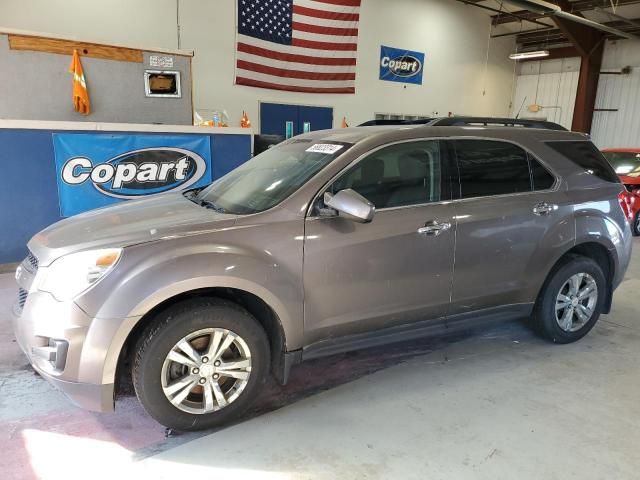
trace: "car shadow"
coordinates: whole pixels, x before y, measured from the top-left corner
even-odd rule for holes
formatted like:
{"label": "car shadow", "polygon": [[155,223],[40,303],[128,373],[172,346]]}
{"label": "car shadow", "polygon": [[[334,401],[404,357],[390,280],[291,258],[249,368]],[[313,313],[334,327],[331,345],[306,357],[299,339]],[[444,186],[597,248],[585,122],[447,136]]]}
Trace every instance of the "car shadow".
{"label": "car shadow", "polygon": [[[452,334],[423,338],[334,355],[305,362],[293,368],[287,385],[279,385],[271,375],[260,396],[249,410],[232,422],[216,428],[194,432],[182,432],[166,429],[165,434],[166,440],[145,447],[135,452],[134,459],[140,460],[201,437],[209,435],[254,418],[290,405],[309,397],[405,362],[414,358],[445,350],[450,345],[478,336],[483,337],[511,339],[535,338],[523,322],[511,322],[495,325],[490,328],[478,328]],[[133,387],[129,384],[121,385],[121,391],[126,395],[133,395]],[[445,353],[439,360],[444,363],[449,361]]]}

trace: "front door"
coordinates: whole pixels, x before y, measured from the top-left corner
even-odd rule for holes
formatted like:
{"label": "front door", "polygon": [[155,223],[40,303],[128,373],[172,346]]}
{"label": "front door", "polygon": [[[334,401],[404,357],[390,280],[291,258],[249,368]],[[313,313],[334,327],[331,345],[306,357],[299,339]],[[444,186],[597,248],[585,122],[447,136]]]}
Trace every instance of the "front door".
{"label": "front door", "polygon": [[305,304],[305,339],[308,344],[324,339],[409,323],[420,320],[445,317],[450,300],[455,232],[454,208],[449,202],[449,176],[441,149],[441,141],[427,140],[401,143],[385,147],[370,154],[340,176],[328,189],[333,193],[350,187],[374,203],[377,211],[371,223],[363,224],[338,217],[323,217],[313,213],[305,222],[304,272]]}

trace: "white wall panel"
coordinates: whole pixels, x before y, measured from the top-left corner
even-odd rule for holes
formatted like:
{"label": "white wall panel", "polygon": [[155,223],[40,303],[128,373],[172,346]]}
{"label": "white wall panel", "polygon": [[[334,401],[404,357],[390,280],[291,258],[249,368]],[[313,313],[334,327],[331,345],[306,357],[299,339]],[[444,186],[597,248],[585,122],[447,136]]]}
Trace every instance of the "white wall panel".
{"label": "white wall panel", "polygon": [[[544,119],[558,123],[570,129],[572,121],[579,74],[579,60],[573,58],[566,61],[554,60],[539,62],[528,62],[519,68],[521,73],[516,79],[516,89],[512,106],[512,115],[516,115],[522,106],[519,118],[527,118]],[[541,111],[536,113],[528,111],[527,106],[537,104],[543,107]]]}
{"label": "white wall panel", "polygon": [[599,82],[596,109],[618,109],[614,112],[595,112],[592,130],[592,137],[597,146],[601,148],[616,147],[640,147],[640,41],[620,41],[606,45],[604,64],[604,70],[615,71],[627,66],[632,67],[630,74],[620,75],[601,75]]}

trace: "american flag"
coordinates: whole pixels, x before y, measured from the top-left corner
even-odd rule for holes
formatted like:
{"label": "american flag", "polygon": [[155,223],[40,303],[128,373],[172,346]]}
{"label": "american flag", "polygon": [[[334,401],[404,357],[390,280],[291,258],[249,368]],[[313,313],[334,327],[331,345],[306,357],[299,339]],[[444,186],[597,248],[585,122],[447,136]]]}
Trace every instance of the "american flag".
{"label": "american flag", "polygon": [[236,71],[236,84],[280,90],[313,93],[355,93],[356,58],[360,0],[238,0],[237,16]]}

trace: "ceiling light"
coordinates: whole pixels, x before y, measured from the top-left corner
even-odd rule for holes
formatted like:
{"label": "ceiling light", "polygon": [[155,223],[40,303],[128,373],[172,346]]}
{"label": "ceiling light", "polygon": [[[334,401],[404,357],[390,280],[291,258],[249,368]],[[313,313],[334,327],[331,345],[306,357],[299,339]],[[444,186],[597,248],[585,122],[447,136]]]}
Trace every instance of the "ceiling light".
{"label": "ceiling light", "polygon": [[550,53],[548,50],[543,50],[539,51],[535,51],[525,52],[514,53],[509,55],[509,58],[513,60],[531,59],[534,58],[548,57]]}

